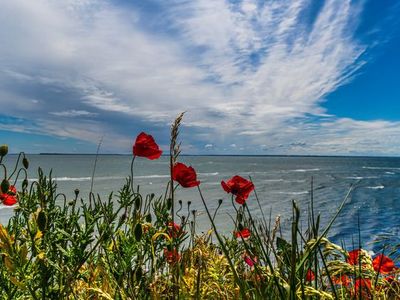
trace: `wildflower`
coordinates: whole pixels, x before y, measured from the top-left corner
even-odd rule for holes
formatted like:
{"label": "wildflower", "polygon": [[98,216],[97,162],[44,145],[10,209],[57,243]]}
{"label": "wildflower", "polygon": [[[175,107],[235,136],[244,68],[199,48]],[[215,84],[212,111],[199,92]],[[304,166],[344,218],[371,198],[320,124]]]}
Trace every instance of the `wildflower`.
{"label": "wildflower", "polygon": [[135,143],[133,147],[133,154],[136,156],[144,157],[149,159],[152,160],[157,159],[161,156],[162,152],[152,136],[147,134],[143,132],[141,132],[137,137]]}
{"label": "wildflower", "polygon": [[371,288],[372,284],[371,285],[371,280],[367,278],[358,278],[355,280],[354,289],[355,295],[358,296],[360,289],[361,291],[361,298],[364,299],[370,299]]}
{"label": "wildflower", "polygon": [[356,249],[351,251],[348,253],[348,259],[347,257],[346,262],[352,265],[358,265],[360,258],[361,251],[360,249]]}
{"label": "wildflower", "polygon": [[332,278],[332,282],[335,284],[344,286],[348,286],[350,284],[350,280],[348,276],[346,275],[340,275],[342,276],[338,277],[333,276]]}
{"label": "wildflower", "polygon": [[247,228],[243,228],[242,230],[234,232],[234,233],[236,237],[237,238],[243,237],[242,238],[244,239],[249,238],[251,234],[250,230]]}
{"label": "wildflower", "polygon": [[226,182],[225,181],[221,181],[222,188],[228,193],[231,193],[236,196],[236,202],[240,204],[244,204],[248,197],[250,193],[254,190],[254,186],[252,182],[240,176],[236,175]]}
{"label": "wildflower", "polygon": [[0,203],[1,201],[4,205],[9,206],[15,205],[17,202],[17,198],[16,194],[17,192],[15,186],[11,185],[10,185],[7,192],[3,193],[0,190]]}
{"label": "wildflower", "polygon": [[373,265],[374,270],[381,273],[386,274],[392,271],[395,267],[393,260],[392,260],[388,257],[382,254],[378,254],[374,259],[372,263]]}
{"label": "wildflower", "polygon": [[315,279],[315,275],[313,271],[310,269],[309,268],[306,274],[305,280],[309,282],[313,281]]}
{"label": "wildflower", "polygon": [[201,182],[197,180],[197,176],[195,170],[191,167],[189,167],[182,163],[177,163],[173,166],[172,175],[173,180],[178,182],[182,187],[186,188],[198,186]]}
{"label": "wildflower", "polygon": [[168,225],[168,235],[172,238],[176,238],[183,234],[182,230],[180,225],[173,222],[169,222]]}
{"label": "wildflower", "polygon": [[166,247],[164,250],[164,256],[169,264],[173,264],[177,263],[180,259],[181,257],[177,249],[168,250]]}
{"label": "wildflower", "polygon": [[248,254],[246,252],[243,256],[243,258],[245,262],[248,266],[253,267],[256,262],[257,262],[257,258],[256,256],[252,257]]}

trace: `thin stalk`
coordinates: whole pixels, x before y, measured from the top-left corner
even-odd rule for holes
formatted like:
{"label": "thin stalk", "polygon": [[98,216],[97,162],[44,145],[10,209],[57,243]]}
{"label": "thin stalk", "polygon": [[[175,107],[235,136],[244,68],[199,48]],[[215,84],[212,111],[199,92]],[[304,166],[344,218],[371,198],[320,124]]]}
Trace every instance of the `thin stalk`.
{"label": "thin stalk", "polygon": [[131,162],[130,171],[131,178],[130,183],[132,194],[135,194],[133,180],[133,169],[134,163],[136,156],[137,155],[134,155]]}
{"label": "thin stalk", "polygon": [[197,186],[199,193],[207,214],[210,220],[216,236],[228,262],[233,274],[234,278],[236,282],[239,286],[240,292],[242,299],[247,299],[245,292],[245,288],[240,280],[233,263],[230,257],[229,253],[224,244],[223,241],[218,232],[215,224],[210,213],[208,208],[206,204],[200,188],[201,187]]}
{"label": "thin stalk", "polygon": [[331,227],[346,203],[348,198],[353,190],[354,186],[352,185],[344,198],[337,211],[323,232],[318,238],[316,241],[307,252],[303,257],[299,263],[297,265],[296,271],[299,271],[300,269],[304,264],[314,250],[314,249],[320,242],[323,237],[325,237]]}
{"label": "thin stalk", "polygon": [[92,192],[93,191],[94,179],[96,169],[99,153],[100,148],[103,140],[103,137],[101,137],[96,150],[96,154],[94,163],[92,171],[91,182],[91,187],[90,192]]}
{"label": "thin stalk", "polygon": [[273,266],[271,261],[269,257],[264,248],[258,232],[253,220],[249,209],[245,202],[243,205],[243,207],[244,205],[247,211],[256,236],[258,240],[258,242],[269,267],[270,268],[273,275],[274,280],[279,292],[281,299],[283,299],[285,298],[278,280],[275,274]]}

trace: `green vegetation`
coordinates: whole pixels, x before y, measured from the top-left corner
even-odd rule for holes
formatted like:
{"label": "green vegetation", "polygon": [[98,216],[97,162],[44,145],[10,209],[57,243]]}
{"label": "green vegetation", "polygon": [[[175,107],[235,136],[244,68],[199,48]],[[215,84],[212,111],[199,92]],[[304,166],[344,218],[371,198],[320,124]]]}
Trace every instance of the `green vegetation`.
{"label": "green vegetation", "polygon": [[[0,164],[4,174],[1,185],[0,200],[4,205],[15,205],[15,212],[7,226],[0,226],[0,299],[248,299],[400,299],[399,272],[390,258],[382,254],[372,258],[362,248],[348,252],[327,239],[328,231],[346,201],[347,195],[326,228],[320,228],[320,216],[314,216],[312,208],[308,217],[308,227],[302,232],[299,227],[300,209],[293,201],[291,239],[285,240],[279,234],[279,217],[273,224],[264,217],[255,219],[247,204],[248,200],[260,203],[251,180],[236,176],[222,183],[222,188],[232,196],[232,204],[236,213],[231,235],[223,236],[213,222],[218,212],[209,210],[194,169],[178,162],[180,150],[177,140],[182,114],[173,123],[171,134],[170,163],[171,179],[163,196],[141,195],[133,181],[134,160],[138,157],[157,159],[162,153],[151,136],[142,133],[137,137],[133,150],[131,172],[121,190],[105,199],[91,192],[85,202],[77,189],[73,200],[57,192],[56,184],[39,169],[38,180],[29,185],[26,176],[29,163],[25,155],[21,154],[13,171],[9,174],[2,160],[7,158],[8,147],[0,146]],[[210,231],[203,235],[197,235],[195,212],[182,208],[182,202],[176,207],[174,192],[176,188],[188,188],[199,194],[210,221]],[[17,179],[23,178],[22,185],[16,188]],[[226,203],[219,202],[217,210]]]}

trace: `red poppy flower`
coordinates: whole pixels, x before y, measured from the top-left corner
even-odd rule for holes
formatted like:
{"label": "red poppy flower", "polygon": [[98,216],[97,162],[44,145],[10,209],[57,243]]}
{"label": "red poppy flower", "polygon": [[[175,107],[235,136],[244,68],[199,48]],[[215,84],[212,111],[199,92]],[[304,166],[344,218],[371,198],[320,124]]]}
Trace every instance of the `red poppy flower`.
{"label": "red poppy flower", "polygon": [[251,257],[250,255],[246,254],[244,254],[243,258],[245,262],[248,266],[253,267],[254,265],[257,261],[257,257]]}
{"label": "red poppy flower", "polygon": [[305,280],[309,282],[313,281],[315,279],[315,275],[313,271],[310,269],[308,269],[306,275]]}
{"label": "red poppy flower", "polygon": [[371,280],[367,278],[358,278],[355,280],[355,284],[354,286],[356,293],[361,287],[361,289],[365,289],[370,290],[371,288]]}
{"label": "red poppy flower", "polygon": [[359,263],[359,256],[361,252],[361,250],[360,249],[356,249],[351,251],[347,254],[349,255],[347,259],[346,258],[346,262],[352,265],[358,265]]}
{"label": "red poppy flower", "polygon": [[166,247],[164,250],[164,256],[169,264],[174,264],[178,262],[179,261],[181,257],[179,253],[176,249],[168,250]]}
{"label": "red poppy flower", "polygon": [[173,168],[172,175],[173,180],[178,182],[182,187],[187,188],[198,186],[201,182],[197,180],[197,176],[195,170],[191,167],[187,167],[185,164],[181,163],[176,163]]}
{"label": "red poppy flower", "polygon": [[137,137],[135,143],[133,147],[133,154],[136,156],[143,157],[147,158],[151,160],[157,159],[161,156],[162,152],[152,136],[147,134],[143,132],[141,132]]}
{"label": "red poppy flower", "polygon": [[382,254],[378,254],[374,259],[372,263],[373,263],[373,267],[376,272],[378,272],[386,274],[392,271],[395,267],[394,262],[388,257]]}
{"label": "red poppy flower", "polygon": [[236,237],[237,238],[243,237],[242,238],[244,239],[249,238],[251,234],[250,230],[247,228],[243,228],[242,230],[234,232],[234,233]]}
{"label": "red poppy flower", "polygon": [[332,282],[335,284],[344,286],[348,286],[350,284],[350,280],[348,276],[344,275],[339,276],[341,277],[337,277],[333,276],[332,278]]}
{"label": "red poppy flower", "polygon": [[17,197],[16,195],[17,191],[15,187],[16,186],[10,185],[9,190],[5,193],[1,193],[0,191],[0,202],[4,203],[3,204],[3,205],[10,206],[15,205],[17,202]]}
{"label": "red poppy flower", "polygon": [[[371,280],[367,278],[357,278],[355,281],[354,288],[354,292],[355,298],[366,299],[372,299],[371,290],[372,283],[371,285]],[[360,296],[360,292],[361,290],[361,294]]]}
{"label": "red poppy flower", "polygon": [[168,235],[172,238],[176,238],[183,234],[182,230],[180,225],[173,222],[169,222],[168,225]]}
{"label": "red poppy flower", "polygon": [[250,193],[254,190],[254,186],[252,182],[240,176],[236,175],[226,182],[225,181],[221,181],[222,188],[228,193],[231,193],[236,196],[236,202],[240,204],[244,204]]}

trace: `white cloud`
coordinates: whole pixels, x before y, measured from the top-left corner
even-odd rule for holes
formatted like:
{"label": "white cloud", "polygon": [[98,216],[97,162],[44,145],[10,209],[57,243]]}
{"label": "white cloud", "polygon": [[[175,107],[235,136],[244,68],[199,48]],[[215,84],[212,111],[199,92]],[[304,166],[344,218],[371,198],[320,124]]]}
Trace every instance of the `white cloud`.
{"label": "white cloud", "polygon": [[49,113],[56,116],[65,117],[82,117],[80,116],[88,117],[92,117],[97,115],[98,114],[82,110],[69,110],[65,111],[55,112],[51,112]]}
{"label": "white cloud", "polygon": [[[261,148],[283,150],[277,145],[287,145],[287,151],[305,151],[327,153],[361,151],[368,141],[376,141],[376,145],[368,148],[378,153],[398,147],[398,142],[391,136],[397,136],[400,129],[398,122],[376,121],[365,122],[328,116],[320,104],[325,96],[350,80],[354,74],[364,63],[360,58],[367,48],[353,37],[360,8],[349,1],[326,0],[313,23],[301,19],[311,2],[306,0],[266,1],[262,6],[258,0],[248,0],[235,4],[221,0],[159,1],[164,20],[159,20],[158,30],[143,28],[141,12],[137,9],[119,8],[110,2],[99,0],[75,1],[39,1],[5,0],[2,3],[0,37],[4,44],[0,49],[0,80],[0,90],[7,98],[0,97],[1,104],[31,99],[29,104],[11,106],[7,113],[28,118],[33,111],[44,133],[98,142],[99,135],[118,136],[121,140],[120,145],[127,145],[131,138],[122,132],[129,124],[109,121],[108,115],[150,123],[166,124],[180,111],[188,111],[186,119],[189,131],[193,131],[191,143],[204,143],[211,140],[226,145],[263,145]],[[86,122],[70,125],[58,117],[96,117],[95,130],[87,130]],[[29,98],[20,91],[33,86],[39,87],[41,91]],[[319,121],[312,121],[315,115]]]}

